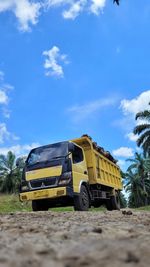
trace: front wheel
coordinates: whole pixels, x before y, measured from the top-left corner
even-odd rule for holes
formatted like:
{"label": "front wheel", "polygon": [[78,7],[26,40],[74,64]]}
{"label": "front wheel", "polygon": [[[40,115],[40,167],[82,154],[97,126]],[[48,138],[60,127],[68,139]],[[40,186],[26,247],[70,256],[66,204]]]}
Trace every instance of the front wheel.
{"label": "front wheel", "polygon": [[33,200],[32,203],[32,210],[35,211],[47,211],[48,209],[47,203],[44,202],[46,201],[40,200]]}
{"label": "front wheel", "polygon": [[74,210],[79,211],[88,211],[90,204],[89,194],[87,189],[85,185],[81,185],[80,193],[76,196],[74,198]]}

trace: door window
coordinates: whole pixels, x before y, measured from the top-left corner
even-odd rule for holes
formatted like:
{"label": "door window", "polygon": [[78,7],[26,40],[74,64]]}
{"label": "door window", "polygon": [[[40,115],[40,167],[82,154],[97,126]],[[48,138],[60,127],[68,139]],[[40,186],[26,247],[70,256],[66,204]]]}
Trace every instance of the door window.
{"label": "door window", "polygon": [[82,149],[76,146],[75,145],[74,150],[72,154],[73,163],[75,164],[83,161],[83,154]]}

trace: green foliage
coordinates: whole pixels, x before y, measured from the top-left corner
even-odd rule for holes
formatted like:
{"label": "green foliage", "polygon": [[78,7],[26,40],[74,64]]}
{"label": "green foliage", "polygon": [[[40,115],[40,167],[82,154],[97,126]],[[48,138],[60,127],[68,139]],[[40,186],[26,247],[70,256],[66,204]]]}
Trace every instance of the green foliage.
{"label": "green foliage", "polygon": [[[31,202],[20,202],[19,200],[19,196],[16,194],[0,194],[0,213],[17,212],[23,212],[32,211],[31,204]],[[56,208],[52,208],[48,210],[50,211],[59,212],[67,212],[74,211],[73,207],[60,207]],[[103,207],[101,207],[96,209],[95,208],[91,208],[90,211],[93,212],[99,212],[104,211],[107,209]]]}
{"label": "green foliage", "polygon": [[124,195],[123,192],[120,192],[119,194],[120,204],[121,209],[122,208],[126,208],[127,206],[127,200]]}
{"label": "green foliage", "polygon": [[14,194],[8,195],[10,194],[0,194],[0,213],[14,212],[23,211],[31,211],[31,203],[27,202],[23,202],[23,203],[19,201],[19,196]]}
{"label": "green foliage", "polygon": [[11,193],[18,192],[20,181],[21,183],[21,177],[23,166],[23,157],[21,160],[21,157],[19,163],[16,168],[16,158],[14,154],[10,151],[9,151],[6,156],[4,155],[0,155],[0,192],[5,193]]}
{"label": "green foliage", "polygon": [[150,157],[146,158],[141,154],[135,153],[135,158],[133,159],[129,159],[127,160],[131,162],[131,164],[128,168],[126,173],[125,174],[125,186],[126,192],[130,193],[129,194],[128,205],[130,207],[138,207],[150,204],[150,179],[149,175],[150,169]]}
{"label": "green foliage", "polygon": [[137,113],[135,118],[136,120],[140,119],[145,121],[145,123],[137,125],[133,130],[134,134],[138,134],[139,136],[137,140],[137,145],[143,149],[143,155],[141,154],[135,153],[135,158],[133,159],[128,159],[132,163],[131,164],[128,169],[126,174],[127,180],[126,189],[129,193],[129,206],[134,207],[139,207],[141,206],[150,204],[150,110],[146,110]]}
{"label": "green foliage", "polygon": [[[150,156],[150,110],[147,110],[137,113],[135,118],[136,120],[140,119],[145,121],[145,123],[143,124],[138,125],[133,129],[134,134],[138,134],[139,136],[139,138],[137,140],[137,145],[143,149],[145,157],[146,156]],[[150,106],[150,103],[149,104]]]}
{"label": "green foliage", "polygon": [[145,207],[140,207],[135,210],[137,211],[150,211],[150,206],[143,206]]}

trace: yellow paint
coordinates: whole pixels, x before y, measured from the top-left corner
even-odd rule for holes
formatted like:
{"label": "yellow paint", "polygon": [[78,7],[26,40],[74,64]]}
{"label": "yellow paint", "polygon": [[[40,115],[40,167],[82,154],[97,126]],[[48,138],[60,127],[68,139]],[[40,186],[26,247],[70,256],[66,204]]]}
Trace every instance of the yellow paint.
{"label": "yellow paint", "polygon": [[[83,137],[76,139],[72,140],[72,141],[83,149],[87,167],[89,184],[100,184],[108,186],[117,189],[122,189],[122,182],[119,165],[118,166],[107,158],[94,149],[91,140],[87,137]],[[77,181],[80,182],[79,180],[82,180],[82,176],[81,179],[76,178]],[[77,173],[75,176],[78,177]]]}
{"label": "yellow paint", "polygon": [[[79,193],[82,182],[86,182],[90,184],[97,184],[104,185],[109,187],[113,190],[118,190],[122,189],[122,183],[121,179],[120,170],[118,166],[94,149],[91,140],[87,137],[82,137],[77,139],[71,140],[82,149],[83,153],[83,161],[78,163],[72,163],[73,190],[75,193]],[[66,187],[59,187],[55,188],[45,189],[21,193],[19,198],[23,201],[39,199],[54,198],[61,196],[66,196]],[[59,176],[62,174],[62,166],[57,166],[41,169],[26,172],[26,180],[28,181],[42,178],[46,177]],[[70,155],[71,160],[72,162],[72,155]]]}
{"label": "yellow paint", "polygon": [[[75,165],[72,160],[72,171],[73,183],[73,190],[75,193],[79,193],[80,191],[80,185],[82,181],[87,182],[88,182],[88,174],[85,174],[86,171],[87,173],[87,168],[84,152],[82,148],[80,146],[80,149],[82,149],[83,155],[83,161],[78,163],[75,163]],[[71,161],[72,159],[72,158],[71,156]]]}
{"label": "yellow paint", "polygon": [[62,172],[62,166],[56,166],[54,167],[44,168],[30,171],[26,172],[26,179],[27,181],[41,178],[48,177],[56,176],[60,176]]}
{"label": "yellow paint", "polygon": [[40,190],[32,191],[28,192],[20,193],[20,200],[22,201],[26,201],[40,199],[55,198],[61,196],[65,196],[66,194],[66,187],[61,187],[59,188],[44,189]]}

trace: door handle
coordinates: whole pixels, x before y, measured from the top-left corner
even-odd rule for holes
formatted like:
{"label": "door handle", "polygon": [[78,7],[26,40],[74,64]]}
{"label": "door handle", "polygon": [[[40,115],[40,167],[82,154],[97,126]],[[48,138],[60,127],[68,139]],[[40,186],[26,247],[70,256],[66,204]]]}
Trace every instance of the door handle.
{"label": "door handle", "polygon": [[84,174],[87,174],[87,171],[84,171]]}

